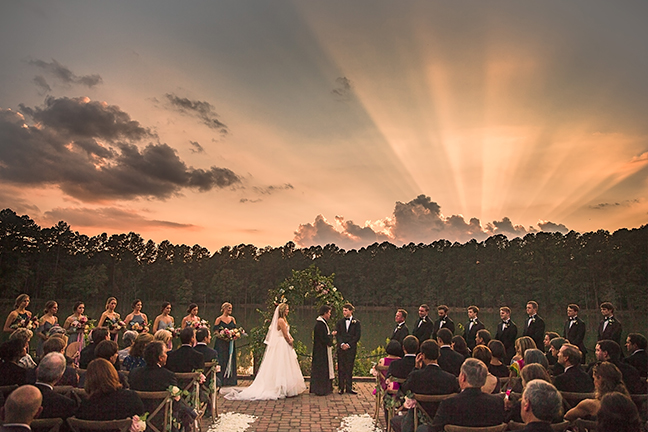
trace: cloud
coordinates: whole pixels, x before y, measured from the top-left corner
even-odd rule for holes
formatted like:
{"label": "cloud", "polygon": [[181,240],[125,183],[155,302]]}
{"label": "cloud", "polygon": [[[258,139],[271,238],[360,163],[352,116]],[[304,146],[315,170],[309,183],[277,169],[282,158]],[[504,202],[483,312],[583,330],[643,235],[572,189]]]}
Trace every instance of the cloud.
{"label": "cloud", "polygon": [[0,188],[0,209],[4,209],[9,208],[19,214],[25,214],[36,215],[41,214],[40,209],[20,196],[20,190],[13,188],[9,185],[2,184]]}
{"label": "cloud", "polygon": [[47,93],[51,91],[51,88],[44,77],[42,75],[38,75],[34,77],[33,81],[39,89],[41,94],[43,94]]}
{"label": "cloud", "polygon": [[28,125],[23,115],[9,109],[0,111],[0,178],[17,184],[28,185],[55,185],[69,195],[84,201],[98,201],[104,199],[130,199],[142,197],[163,199],[178,193],[184,188],[193,188],[202,191],[231,186],[241,183],[241,178],[229,169],[212,166],[206,170],[189,167],[179,157],[175,149],[164,143],[150,143],[142,149],[135,144],[145,138],[158,138],[118,107],[101,102],[93,102],[86,98],[47,98],[43,108],[31,108],[21,105],[21,110],[35,121],[35,125]]}
{"label": "cloud", "polygon": [[103,83],[103,81],[101,76],[97,74],[79,76],[73,73],[70,69],[53,59],[50,63],[40,60],[30,60],[28,63],[40,68],[45,72],[64,84],[68,85],[77,84],[86,86],[90,88]]}
{"label": "cloud", "polygon": [[68,223],[73,227],[83,227],[87,228],[91,227],[104,229],[108,228],[116,230],[127,230],[131,231],[142,228],[196,229],[193,224],[185,224],[167,221],[147,219],[133,210],[124,209],[115,207],[91,208],[80,208],[56,208],[44,213],[43,217],[46,222],[54,224],[62,220]]}
{"label": "cloud", "polygon": [[648,161],[648,152],[645,152],[641,154],[641,155],[633,157],[631,161],[631,163],[640,162],[644,162]]}
{"label": "cloud", "polygon": [[264,187],[255,187],[253,188],[257,193],[265,195],[269,195],[275,192],[283,190],[293,190],[294,188],[292,184],[288,183],[285,184],[276,186],[272,185]]}
{"label": "cloud", "polygon": [[205,101],[197,101],[179,97],[173,94],[166,94],[165,96],[171,104],[171,107],[177,111],[187,115],[194,116],[201,120],[204,124],[213,129],[219,130],[220,134],[227,134],[229,131],[228,127],[217,118],[218,116],[214,111],[214,106]]}
{"label": "cloud", "polygon": [[[480,241],[497,234],[503,234],[509,237],[518,237],[539,230],[533,227],[525,228],[520,225],[515,225],[508,217],[484,225],[476,218],[471,218],[467,221],[462,215],[444,216],[441,212],[441,207],[427,196],[421,195],[406,203],[396,202],[392,216],[376,221],[368,221],[362,226],[346,220],[340,216],[336,216],[335,224],[329,222],[321,215],[316,216],[314,223],[301,224],[295,233],[294,242],[303,247],[333,243],[344,248],[359,248],[375,242],[388,241],[395,244],[420,243],[429,243],[442,239],[464,243],[472,239]],[[564,225],[546,221],[539,221],[539,229],[543,231],[556,231],[564,233],[569,231]]]}
{"label": "cloud", "polygon": [[190,141],[190,143],[193,148],[189,148],[192,153],[202,153],[204,152],[204,148],[197,142],[193,141]]}
{"label": "cloud", "polygon": [[241,203],[257,203],[263,201],[260,199],[256,199],[254,200],[246,198],[242,198],[238,201]]}
{"label": "cloud", "polygon": [[348,78],[344,77],[338,77],[335,82],[337,86],[330,92],[337,100],[346,101],[350,100],[352,93],[352,89],[351,82]]}
{"label": "cloud", "polygon": [[611,203],[607,202],[588,206],[590,209],[599,210],[609,210],[614,208],[625,207],[630,207],[636,204],[640,203],[639,199],[633,199],[631,200],[623,200],[625,201]]}

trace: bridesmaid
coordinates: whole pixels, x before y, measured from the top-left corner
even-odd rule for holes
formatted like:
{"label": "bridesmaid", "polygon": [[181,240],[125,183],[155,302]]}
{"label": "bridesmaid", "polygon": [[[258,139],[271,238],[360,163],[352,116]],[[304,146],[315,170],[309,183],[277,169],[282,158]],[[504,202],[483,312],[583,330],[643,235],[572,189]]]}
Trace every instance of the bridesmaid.
{"label": "bridesmaid", "polygon": [[[218,374],[223,386],[237,386],[236,346],[234,340],[227,341],[214,336],[215,340],[215,348],[218,353],[218,359],[221,370]],[[225,302],[221,306],[222,315],[216,318],[215,323],[215,333],[225,329],[234,329],[237,327],[235,318],[231,315],[233,307],[231,303]]]}
{"label": "bridesmaid", "polygon": [[[69,342],[79,342],[79,352],[84,347],[85,343],[84,332],[86,324],[88,320],[87,316],[84,315],[85,307],[84,303],[81,301],[77,301],[73,307],[73,314],[66,318],[63,327],[71,336]],[[78,323],[73,326],[72,328],[73,323]]]}
{"label": "bridesmaid", "polygon": [[191,325],[193,323],[202,321],[198,315],[198,305],[195,303],[191,303],[188,307],[187,312],[189,314],[182,319],[181,329],[183,329],[187,327],[187,325]]}
{"label": "bridesmaid", "polygon": [[114,311],[117,305],[117,299],[114,297],[108,297],[106,304],[106,310],[102,314],[100,319],[98,323],[98,327],[106,326],[110,328],[110,339],[116,342],[118,338],[118,335],[120,328],[113,328],[118,325],[120,321],[120,314]]}
{"label": "bridesmaid", "polygon": [[172,307],[170,302],[163,302],[161,310],[161,314],[156,317],[153,324],[152,333],[155,334],[159,330],[165,330],[168,328],[175,328],[173,316],[170,315]]}
{"label": "bridesmaid", "polygon": [[16,328],[10,327],[19,323],[23,320],[27,320],[31,318],[32,314],[31,312],[26,310],[30,302],[30,297],[26,294],[21,294],[16,298],[14,306],[14,310],[9,314],[4,325],[3,332],[10,334],[14,332]]}
{"label": "bridesmaid", "polygon": [[56,301],[51,300],[45,303],[44,314],[39,321],[39,326],[35,333],[38,338],[37,350],[36,351],[37,357],[41,358],[43,351],[42,345],[48,338],[48,333],[51,328],[58,324],[58,318],[55,316],[58,311],[58,305]]}
{"label": "bridesmaid", "polygon": [[[142,301],[139,299],[135,299],[132,304],[132,311],[124,320],[127,326],[127,330],[134,330],[140,332],[147,332],[148,321],[147,315],[141,312],[142,306]],[[137,324],[138,328],[134,329],[133,326]]]}

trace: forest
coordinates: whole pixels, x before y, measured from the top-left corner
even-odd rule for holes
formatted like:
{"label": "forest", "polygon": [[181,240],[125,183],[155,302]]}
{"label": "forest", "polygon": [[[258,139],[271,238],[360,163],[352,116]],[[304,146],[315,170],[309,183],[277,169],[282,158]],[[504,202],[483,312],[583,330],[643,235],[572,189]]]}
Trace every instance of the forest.
{"label": "forest", "polygon": [[442,303],[457,307],[475,304],[481,307],[523,306],[531,297],[549,308],[574,302],[585,308],[596,308],[601,301],[612,301],[619,309],[643,309],[648,302],[648,225],[633,229],[621,229],[611,234],[607,231],[557,233],[539,232],[512,239],[497,234],[481,242],[473,240],[463,244],[441,240],[428,244],[407,244],[400,247],[387,242],[373,244],[358,250],[343,250],[333,244],[298,249],[292,241],[278,247],[259,248],[250,244],[223,247],[214,253],[199,245],[176,245],[165,240],[158,244],[135,233],[88,236],[74,231],[63,221],[49,228],[41,228],[27,215],[20,216],[8,208],[0,211],[0,297],[12,299],[23,292],[40,299],[103,299],[109,295],[124,299],[165,300],[178,303],[231,301],[240,304],[259,304],[265,302],[269,290],[275,288],[295,270],[303,270],[314,264],[325,275],[335,274],[334,283],[348,301],[365,306],[393,306]]}

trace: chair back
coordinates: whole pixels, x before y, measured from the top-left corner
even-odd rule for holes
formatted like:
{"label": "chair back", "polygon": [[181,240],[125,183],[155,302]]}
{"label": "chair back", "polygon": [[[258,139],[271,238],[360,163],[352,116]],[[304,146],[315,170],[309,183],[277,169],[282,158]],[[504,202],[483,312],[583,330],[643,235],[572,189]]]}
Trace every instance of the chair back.
{"label": "chair back", "polygon": [[[553,423],[550,425],[551,429],[555,432],[562,432],[566,430],[572,423],[568,421],[564,421],[559,423]],[[508,424],[508,431],[515,431],[524,429],[527,424],[523,423],[512,421],[511,420]]]}
{"label": "chair back", "polygon": [[74,357],[76,353],[80,351],[80,343],[77,341],[73,342],[72,342],[66,347],[65,351],[65,355],[70,358]]}
{"label": "chair back", "polygon": [[561,394],[564,400],[569,404],[570,408],[576,406],[580,402],[585,399],[595,399],[595,393],[584,393],[570,392],[560,391]]}
{"label": "chair back", "polygon": [[146,409],[150,409],[154,406],[156,407],[149,411],[149,415],[146,421],[148,429],[149,428],[155,432],[163,432],[171,429],[173,399],[168,391],[135,391],[144,404]]}
{"label": "chair back", "polygon": [[63,423],[63,419],[59,418],[50,418],[46,419],[35,419],[31,422],[31,426],[32,430],[38,431],[42,431],[46,430],[49,432],[59,432],[60,427]]}
{"label": "chair back", "polygon": [[416,400],[416,404],[413,409],[414,409],[414,430],[418,429],[419,417],[419,411],[423,416],[423,420],[425,424],[431,424],[432,420],[427,412],[420,404],[423,403],[439,403],[448,398],[453,397],[457,393],[449,393],[451,394],[436,395],[418,394],[414,394],[414,399]]}
{"label": "chair back", "polygon": [[595,432],[597,427],[597,423],[596,421],[588,420],[578,419],[573,422],[573,425],[580,431],[584,431]]}
{"label": "chair back", "polygon": [[444,430],[446,432],[503,432],[507,429],[508,425],[507,423],[501,423],[503,424],[493,426],[479,427],[469,427],[453,425],[445,425]]}
{"label": "chair back", "polygon": [[73,432],[81,432],[82,430],[97,431],[118,430],[121,432],[128,432],[131,426],[132,422],[131,418],[107,421],[102,421],[82,420],[75,417],[69,417],[67,420],[68,424]]}

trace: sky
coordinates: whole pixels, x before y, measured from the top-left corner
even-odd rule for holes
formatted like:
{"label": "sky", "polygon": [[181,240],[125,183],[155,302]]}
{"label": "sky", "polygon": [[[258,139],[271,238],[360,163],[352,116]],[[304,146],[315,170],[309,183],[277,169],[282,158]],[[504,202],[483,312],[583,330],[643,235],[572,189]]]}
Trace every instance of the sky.
{"label": "sky", "polygon": [[447,239],[462,242],[501,233],[511,238],[539,231],[582,232],[639,227],[648,221],[648,13],[646,1],[382,1],[378,0],[330,1],[59,1],[1,2],[0,11],[0,207],[28,215],[44,228],[63,220],[85,235],[137,232],[148,239],[217,249],[242,243],[278,247],[292,240],[299,246],[333,243],[348,250],[387,240],[398,245]]}

